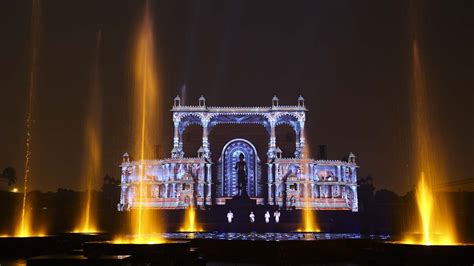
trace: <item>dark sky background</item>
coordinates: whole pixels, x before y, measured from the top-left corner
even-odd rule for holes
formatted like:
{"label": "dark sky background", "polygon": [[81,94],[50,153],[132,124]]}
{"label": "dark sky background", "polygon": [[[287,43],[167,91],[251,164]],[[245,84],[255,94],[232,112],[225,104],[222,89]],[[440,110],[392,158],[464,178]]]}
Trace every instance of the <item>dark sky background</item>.
{"label": "dark sky background", "polygon": [[[154,20],[157,57],[161,71],[157,75],[164,91],[161,108],[168,110],[181,85],[186,83],[188,103],[196,103],[201,94],[206,95],[208,105],[261,106],[270,105],[273,94],[278,94],[281,104],[295,104],[300,93],[304,96],[308,107],[307,134],[313,151],[320,144],[327,144],[329,158],[340,159],[352,151],[357,155],[360,166],[359,176],[373,175],[377,188],[387,188],[403,194],[414,185],[409,99],[412,69],[411,42],[414,35],[418,39],[428,88],[431,117],[435,118],[430,130],[437,138],[444,151],[435,158],[443,165],[450,180],[474,177],[474,38],[474,0],[454,1],[435,0],[417,1],[418,11],[412,13],[408,1],[170,1],[151,1]],[[97,29],[102,28],[100,76],[104,96],[103,111],[103,173],[118,177],[121,154],[132,148],[129,93],[132,82],[131,59],[135,30],[143,9],[143,1],[91,0],[72,1],[48,0],[41,3],[41,23],[38,82],[34,111],[31,188],[54,191],[58,188],[81,189],[80,175],[83,157],[84,116],[93,65]],[[30,23],[31,1],[10,0],[0,2],[0,168],[11,166],[17,168],[19,179],[23,176],[25,127],[31,30]],[[172,141],[172,123],[170,114],[165,112],[164,143],[167,155]],[[418,22],[415,27],[410,18],[414,13]]]}

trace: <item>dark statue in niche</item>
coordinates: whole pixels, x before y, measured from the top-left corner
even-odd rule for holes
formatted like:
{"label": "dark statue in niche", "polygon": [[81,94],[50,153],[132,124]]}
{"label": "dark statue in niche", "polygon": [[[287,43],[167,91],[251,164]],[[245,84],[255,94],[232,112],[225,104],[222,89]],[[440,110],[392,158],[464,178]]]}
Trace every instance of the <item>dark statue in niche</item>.
{"label": "dark statue in niche", "polygon": [[239,161],[236,163],[235,168],[237,170],[238,184],[237,183],[238,191],[238,196],[247,196],[247,172],[248,174],[247,164],[244,160],[245,156],[241,153],[239,156]]}

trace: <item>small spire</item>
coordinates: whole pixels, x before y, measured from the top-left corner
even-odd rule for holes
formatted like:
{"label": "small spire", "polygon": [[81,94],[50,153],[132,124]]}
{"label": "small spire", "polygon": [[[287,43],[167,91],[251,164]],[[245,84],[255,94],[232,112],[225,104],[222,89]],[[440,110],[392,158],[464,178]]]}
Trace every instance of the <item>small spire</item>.
{"label": "small spire", "polygon": [[279,106],[279,100],[277,96],[275,94],[272,99],[272,105],[273,107],[278,106]]}
{"label": "small spire", "polygon": [[305,106],[304,101],[305,101],[303,97],[302,96],[301,94],[298,98],[298,106],[300,107],[304,107]]}
{"label": "small spire", "polygon": [[177,95],[174,99],[174,107],[182,106],[181,105],[181,99],[179,95]]}
{"label": "small spire", "polygon": [[122,157],[123,157],[123,162],[126,163],[124,162],[129,162],[130,161],[129,154],[126,152],[125,152]]}
{"label": "small spire", "polygon": [[204,107],[206,104],[206,100],[204,96],[202,94],[199,99],[198,98],[199,104],[200,107]]}

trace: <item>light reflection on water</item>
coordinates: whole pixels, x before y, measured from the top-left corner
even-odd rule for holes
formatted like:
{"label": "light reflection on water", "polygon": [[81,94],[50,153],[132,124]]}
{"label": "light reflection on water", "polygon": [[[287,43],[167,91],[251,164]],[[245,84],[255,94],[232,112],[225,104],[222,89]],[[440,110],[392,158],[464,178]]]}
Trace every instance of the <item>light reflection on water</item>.
{"label": "light reflection on water", "polygon": [[25,259],[0,259],[0,265],[3,266],[26,266],[27,264]]}
{"label": "light reflection on water", "polygon": [[354,234],[332,233],[231,233],[209,232],[183,233],[177,232],[175,233],[165,233],[163,237],[170,239],[203,239],[226,240],[240,240],[263,241],[279,241],[314,240],[326,240],[349,239],[361,239],[384,240],[390,240],[390,235],[372,235]]}

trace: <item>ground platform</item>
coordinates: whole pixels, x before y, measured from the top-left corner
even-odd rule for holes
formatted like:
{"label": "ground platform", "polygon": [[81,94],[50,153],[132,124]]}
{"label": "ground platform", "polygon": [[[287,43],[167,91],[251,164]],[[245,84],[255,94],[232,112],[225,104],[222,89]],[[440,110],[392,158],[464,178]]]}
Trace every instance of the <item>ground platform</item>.
{"label": "ground platform", "polygon": [[[471,265],[474,258],[474,245],[441,246],[407,245],[393,242],[388,235],[339,234],[321,233],[225,233],[213,232],[197,233],[187,232],[185,233],[168,233],[164,235],[168,243],[156,244],[116,244],[105,241],[87,242],[83,243],[83,249],[74,249],[66,251],[44,250],[42,254],[27,259],[27,265],[169,265],[277,265]],[[13,259],[8,261],[0,260],[3,265],[16,265]]]}

